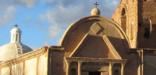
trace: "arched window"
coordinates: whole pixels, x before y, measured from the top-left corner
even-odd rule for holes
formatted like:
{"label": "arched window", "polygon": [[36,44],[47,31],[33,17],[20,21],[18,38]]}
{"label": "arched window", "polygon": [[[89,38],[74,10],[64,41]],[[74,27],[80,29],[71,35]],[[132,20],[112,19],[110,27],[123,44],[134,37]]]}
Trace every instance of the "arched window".
{"label": "arched window", "polygon": [[150,18],[145,18],[144,21],[144,35],[143,33],[144,38],[148,39],[148,37],[149,39],[152,32],[152,22]]}
{"label": "arched window", "polygon": [[123,8],[121,14],[123,16],[127,15],[126,14],[125,8]]}
{"label": "arched window", "polygon": [[126,11],[124,7],[121,12],[121,25],[122,29],[126,32]]}

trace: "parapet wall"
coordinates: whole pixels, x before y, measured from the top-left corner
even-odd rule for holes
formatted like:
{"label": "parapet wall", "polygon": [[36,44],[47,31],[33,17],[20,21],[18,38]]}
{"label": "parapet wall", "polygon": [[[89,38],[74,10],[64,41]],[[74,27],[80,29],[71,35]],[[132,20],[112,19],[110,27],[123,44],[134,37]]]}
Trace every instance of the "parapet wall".
{"label": "parapet wall", "polygon": [[41,48],[41,49],[35,51],[29,52],[25,54],[23,54],[17,58],[15,58],[11,60],[5,61],[0,63],[0,75],[47,75],[47,69],[48,65],[47,67],[48,63],[47,65],[48,54],[47,50],[45,48]]}

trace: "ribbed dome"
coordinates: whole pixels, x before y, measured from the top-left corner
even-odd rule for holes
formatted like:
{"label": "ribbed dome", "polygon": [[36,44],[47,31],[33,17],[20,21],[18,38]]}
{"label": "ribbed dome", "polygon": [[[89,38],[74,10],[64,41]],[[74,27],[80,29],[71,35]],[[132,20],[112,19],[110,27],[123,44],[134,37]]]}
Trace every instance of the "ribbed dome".
{"label": "ribbed dome", "polygon": [[19,43],[9,43],[7,44],[6,44],[0,47],[0,61],[3,61],[15,58],[19,56],[20,54],[28,52],[33,50],[29,47],[23,44]]}
{"label": "ribbed dome", "polygon": [[11,30],[11,32],[10,30],[11,34],[10,43],[4,45],[0,47],[0,61],[4,61],[18,57],[19,55],[27,52],[31,51],[33,50],[29,47],[21,43],[21,31],[16,24]]}

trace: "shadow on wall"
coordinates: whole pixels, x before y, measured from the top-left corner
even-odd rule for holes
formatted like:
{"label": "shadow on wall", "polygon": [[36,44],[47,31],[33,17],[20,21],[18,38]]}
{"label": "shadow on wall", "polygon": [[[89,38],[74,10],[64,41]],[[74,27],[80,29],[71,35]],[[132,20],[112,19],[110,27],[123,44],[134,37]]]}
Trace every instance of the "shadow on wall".
{"label": "shadow on wall", "polygon": [[108,37],[109,39],[119,54],[122,58],[126,58],[127,56],[127,54],[129,50],[129,46],[126,40],[124,39],[117,38],[109,36]]}

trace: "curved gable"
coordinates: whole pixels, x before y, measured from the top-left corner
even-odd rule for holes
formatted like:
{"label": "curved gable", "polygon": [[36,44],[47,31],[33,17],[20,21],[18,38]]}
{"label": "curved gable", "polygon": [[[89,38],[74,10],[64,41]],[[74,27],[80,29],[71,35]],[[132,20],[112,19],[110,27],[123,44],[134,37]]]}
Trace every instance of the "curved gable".
{"label": "curved gable", "polygon": [[[78,45],[85,35],[89,33],[96,35],[102,36],[105,35],[109,37],[113,40],[114,38],[114,42],[115,41],[113,45],[117,42],[123,43],[121,44],[126,47],[130,46],[129,45],[129,42],[127,38],[127,37],[123,31],[120,27],[121,26],[119,26],[111,20],[109,20],[103,17],[99,16],[88,16],[90,17],[86,17],[82,19],[71,25],[65,33],[63,39],[61,40],[61,44],[65,49],[66,52],[70,54]],[[119,47],[121,48],[116,48],[119,49],[128,50],[123,47]]]}

